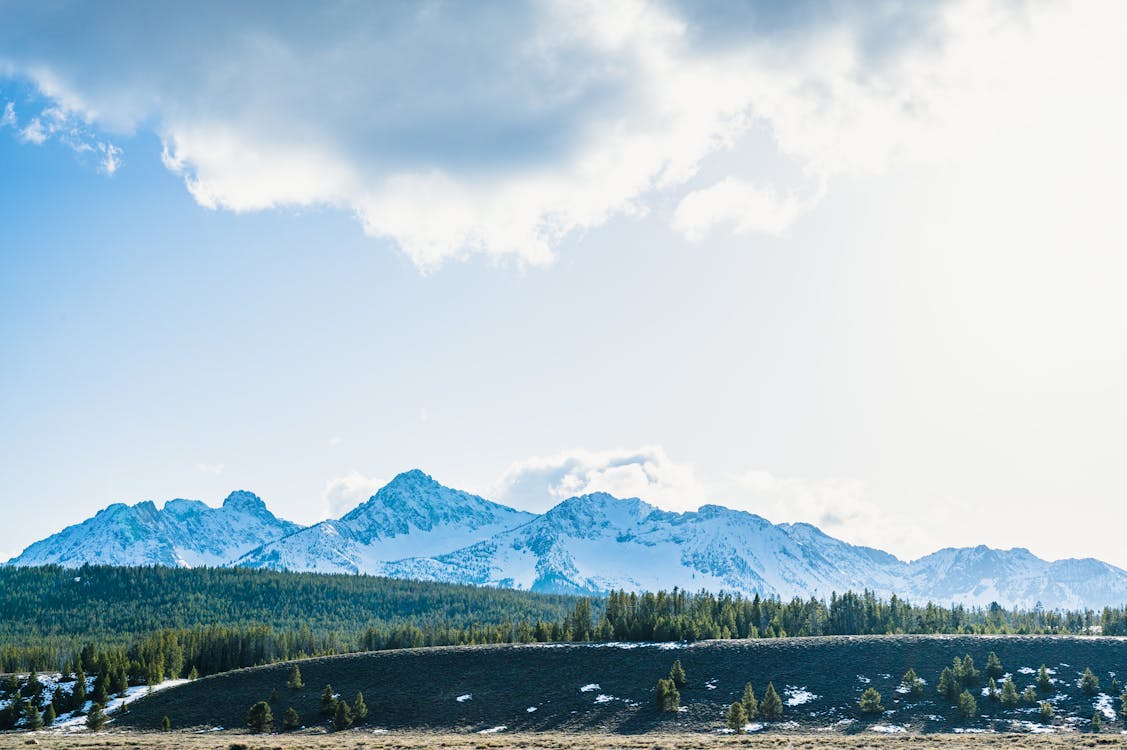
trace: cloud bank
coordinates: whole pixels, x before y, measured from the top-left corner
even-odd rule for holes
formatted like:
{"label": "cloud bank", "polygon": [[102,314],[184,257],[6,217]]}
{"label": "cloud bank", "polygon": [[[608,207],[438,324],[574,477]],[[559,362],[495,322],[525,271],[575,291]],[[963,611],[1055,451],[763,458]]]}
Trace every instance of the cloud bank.
{"label": "cloud bank", "polygon": [[[25,141],[37,144],[77,127],[123,136],[151,128],[163,141],[163,164],[182,177],[194,200],[207,208],[237,211],[324,205],[351,212],[369,235],[392,239],[422,270],[474,254],[547,265],[563,236],[603,224],[615,216],[644,214],[671,197],[677,205],[672,226],[692,240],[719,228],[779,235],[815,202],[828,178],[844,172],[884,169],[889,159],[926,138],[975,51],[956,44],[969,29],[1010,27],[1022,19],[1024,4],[1009,2],[766,2],[730,3],[624,2],[294,3],[91,4],[67,1],[6,6],[0,13],[0,77],[31,83],[47,104],[13,126]],[[724,157],[763,137],[801,176],[796,191],[753,163],[727,163]],[[121,151],[102,136],[95,143],[102,170],[111,175],[121,164]]]}

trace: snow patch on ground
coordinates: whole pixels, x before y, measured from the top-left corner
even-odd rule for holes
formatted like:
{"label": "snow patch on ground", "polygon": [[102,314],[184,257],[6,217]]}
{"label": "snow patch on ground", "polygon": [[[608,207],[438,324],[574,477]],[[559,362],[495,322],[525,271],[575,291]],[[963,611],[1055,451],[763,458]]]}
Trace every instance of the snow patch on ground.
{"label": "snow patch on ground", "polygon": [[502,732],[508,729],[506,725],[499,725],[491,728],[480,730],[477,734],[492,734]]}
{"label": "snow patch on ground", "polygon": [[1011,720],[1010,727],[1012,731],[1025,732],[1036,734],[1041,734],[1054,733],[1056,730],[1051,726],[1030,721],[1016,720]]}
{"label": "snow patch on ground", "polygon": [[994,733],[990,730],[980,728],[976,728],[956,727],[953,731],[960,734],[977,734]]}
{"label": "snow patch on ground", "polygon": [[531,706],[526,708],[526,713],[532,713],[537,711],[539,707],[535,706]]}
{"label": "snow patch on ground", "polygon": [[870,727],[870,731],[881,733],[890,734],[905,733],[908,729],[902,725],[886,724],[880,724]]}
{"label": "snow patch on ground", "polygon": [[1099,693],[1096,699],[1094,707],[1098,711],[1103,714],[1104,718],[1109,721],[1114,721],[1116,717],[1116,713],[1113,707],[1112,700],[1112,696],[1105,693]]}
{"label": "snow patch on ground", "polygon": [[464,694],[455,698],[456,702],[462,703],[467,701],[472,700],[472,694]]}
{"label": "snow patch on ground", "polygon": [[601,686],[597,683],[590,683],[580,687],[579,690],[581,692],[593,692],[601,690]]}
{"label": "snow patch on ground", "polygon": [[864,675],[858,674],[856,677],[857,681],[862,683],[867,684],[871,683],[871,679]]}
{"label": "snow patch on ground", "polygon": [[605,694],[599,694],[594,701],[597,704],[602,704],[612,702],[618,699],[614,696],[609,695]]}
{"label": "snow patch on ground", "polygon": [[708,690],[714,690],[717,688],[718,678],[711,678],[705,682],[704,687]]}
{"label": "snow patch on ground", "polygon": [[811,692],[804,687],[788,685],[784,687],[784,694],[786,697],[785,704],[788,706],[799,706],[816,700],[819,696]]}
{"label": "snow patch on ground", "polygon": [[682,641],[680,642],[673,642],[663,643],[657,646],[659,650],[672,650],[683,649],[687,647],[687,643]]}
{"label": "snow patch on ground", "polygon": [[744,724],[743,731],[748,733],[755,732],[759,731],[763,729],[765,725],[759,722]]}

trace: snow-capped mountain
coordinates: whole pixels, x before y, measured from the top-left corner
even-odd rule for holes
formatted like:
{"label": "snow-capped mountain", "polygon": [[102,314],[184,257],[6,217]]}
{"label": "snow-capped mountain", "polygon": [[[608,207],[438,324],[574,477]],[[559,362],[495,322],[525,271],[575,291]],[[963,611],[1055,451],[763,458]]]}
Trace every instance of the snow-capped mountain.
{"label": "snow-capped mountain", "polygon": [[942,550],[910,563],[881,551],[840,541],[807,524],[774,524],[754,514],[709,504],[687,513],[666,512],[636,498],[622,499],[599,493],[570,498],[538,516],[443,486],[419,470],[405,472],[345,516],[306,528],[273,517],[259,498],[247,492],[233,492],[219,509],[195,501],[173,500],[158,511],[152,502],[113,505],[88,520],[33,545],[8,564],[225,565],[303,571],[361,573],[552,592],[599,593],[610,590],[711,589],[784,597],[829,596],[831,592],[871,590],[884,596],[896,594],[914,601],[984,605],[996,601],[1006,607],[1091,608],[1127,603],[1127,571],[1093,559],[1041,560],[1025,549],[997,550],[985,547]]}
{"label": "snow-capped mountain", "polygon": [[144,501],[131,506],[120,503],[112,504],[89,519],[33,544],[7,564],[21,566],[52,564],[79,566],[85,563],[115,565],[220,566],[263,544],[299,530],[301,526],[275,517],[258,496],[246,491],[231,492],[218,509],[197,500],[172,499],[159,510],[152,501]]}
{"label": "snow-capped mountain", "polygon": [[383,573],[385,563],[413,556],[432,556],[444,554],[528,522],[535,515],[506,507],[465,492],[445,487],[421,471],[413,470],[399,475],[368,500],[338,520],[325,521],[250,551],[234,562],[237,566],[324,572]]}

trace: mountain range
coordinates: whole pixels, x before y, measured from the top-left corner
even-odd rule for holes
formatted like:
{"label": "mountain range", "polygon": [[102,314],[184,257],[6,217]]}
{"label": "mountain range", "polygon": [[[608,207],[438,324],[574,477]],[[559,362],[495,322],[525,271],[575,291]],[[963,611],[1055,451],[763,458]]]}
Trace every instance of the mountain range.
{"label": "mountain range", "polygon": [[54,564],[75,567],[83,564],[193,566],[237,566],[280,570],[355,573],[564,593],[599,594],[609,590],[708,589],[783,597],[829,597],[832,592],[871,590],[885,597],[894,594],[914,601],[1074,609],[1121,605],[1127,602],[1127,571],[1091,558],[1046,562],[1024,549],[948,548],[908,563],[882,551],[836,540],[810,524],[774,524],[755,514],[711,504],[683,514],[662,510],[636,498],[620,499],[601,492],[569,498],[539,516],[441,485],[418,469],[401,474],[344,517],[305,527],[275,517],[255,494],[234,491],[218,509],[194,500],[171,500],[158,510],[153,502],[111,505],[91,518],[32,545],[6,564],[20,566]]}

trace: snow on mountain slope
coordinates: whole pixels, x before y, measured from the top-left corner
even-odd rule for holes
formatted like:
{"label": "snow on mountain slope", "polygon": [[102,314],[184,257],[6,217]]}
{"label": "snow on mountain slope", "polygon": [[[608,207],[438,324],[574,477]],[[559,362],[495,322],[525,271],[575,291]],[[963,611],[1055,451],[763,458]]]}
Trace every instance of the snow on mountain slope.
{"label": "snow on mountain slope", "polygon": [[690,513],[665,512],[636,499],[621,500],[599,493],[568,499],[529,524],[459,551],[431,559],[411,558],[384,567],[391,575],[559,592],[592,593],[621,588],[635,590],[679,587],[693,590],[705,588],[784,596],[822,594],[881,583],[883,590],[893,591],[893,569],[903,564],[892,557],[874,558],[873,551],[836,541],[809,527],[791,534],[786,526],[776,526],[756,515],[712,505]]}
{"label": "snow on mountain slope", "polygon": [[996,550],[981,545],[973,548],[944,549],[908,564],[904,582],[920,598],[985,606],[995,601],[1011,606],[1032,607],[1039,603],[1046,607],[1082,608],[1127,602],[1127,572],[1093,559],[1067,559],[1050,563],[1035,556],[1024,548]]}
{"label": "snow on mountain slope", "polygon": [[275,517],[256,495],[242,490],[230,494],[219,509],[196,500],[171,499],[160,511],[151,500],[130,506],[120,503],[113,504],[82,523],[68,527],[54,535],[31,545],[9,563],[18,566],[53,564],[76,567],[86,563],[116,565],[219,566],[266,542],[274,541],[303,527]]}
{"label": "snow on mountain slope", "polygon": [[444,554],[521,525],[536,517],[532,514],[509,508],[468,493],[443,486],[421,471],[413,470],[399,475],[368,500],[338,520],[325,521],[249,552],[233,563],[238,566],[275,569],[378,574],[383,573],[385,563],[411,556],[432,556]]}

